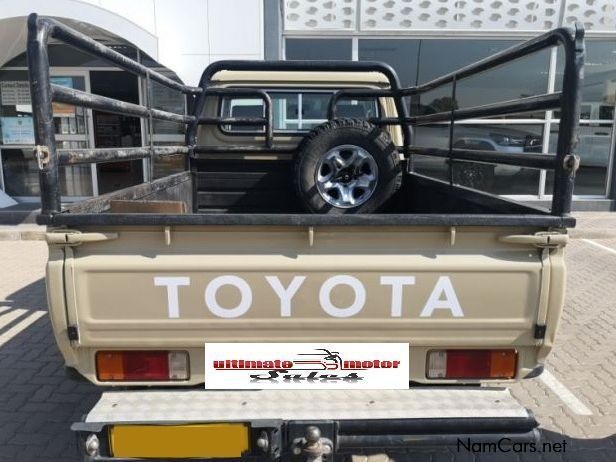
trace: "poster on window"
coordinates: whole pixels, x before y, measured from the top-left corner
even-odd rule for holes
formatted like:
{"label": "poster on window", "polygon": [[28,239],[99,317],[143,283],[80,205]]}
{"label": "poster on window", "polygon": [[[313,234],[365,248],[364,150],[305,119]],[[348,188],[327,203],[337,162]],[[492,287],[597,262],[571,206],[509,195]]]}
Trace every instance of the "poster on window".
{"label": "poster on window", "polygon": [[2,134],[2,143],[5,145],[27,145],[34,144],[34,134],[33,121],[32,117],[1,117],[0,122]]}
{"label": "poster on window", "polygon": [[[53,117],[75,117],[75,106],[63,103],[52,102]],[[73,89],[73,79],[70,77],[50,77],[50,83],[60,86],[69,88]]]}
{"label": "poster on window", "polygon": [[4,81],[0,83],[0,97],[3,106],[12,106],[25,105],[27,106],[31,104],[30,99],[30,91],[28,81]]}

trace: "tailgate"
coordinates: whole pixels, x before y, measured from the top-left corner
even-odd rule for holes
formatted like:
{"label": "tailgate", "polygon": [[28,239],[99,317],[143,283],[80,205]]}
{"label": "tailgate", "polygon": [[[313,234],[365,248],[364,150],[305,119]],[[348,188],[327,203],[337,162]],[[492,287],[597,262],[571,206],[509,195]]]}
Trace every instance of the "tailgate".
{"label": "tailgate", "polygon": [[[409,342],[411,346],[411,380],[425,381],[425,352],[438,347],[465,348],[515,347],[519,353],[519,373],[528,373],[548,350],[562,307],[564,272],[561,248],[547,250],[520,239],[502,237],[532,235],[539,229],[472,227],[323,227],[315,228],[283,227],[218,227],[180,227],[170,230],[147,228],[118,228],[104,230],[112,239],[65,247],[66,323],[78,327],[71,346],[79,351],[78,368],[92,379],[91,360],[97,348],[182,348],[191,352],[191,383],[203,381],[203,342],[316,342]],[[536,325],[548,325],[544,340]]]}

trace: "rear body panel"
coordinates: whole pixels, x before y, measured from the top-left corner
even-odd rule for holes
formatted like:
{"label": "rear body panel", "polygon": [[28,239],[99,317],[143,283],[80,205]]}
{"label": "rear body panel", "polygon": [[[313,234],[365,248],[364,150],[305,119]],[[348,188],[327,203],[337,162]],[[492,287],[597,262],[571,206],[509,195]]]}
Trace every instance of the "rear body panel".
{"label": "rear body panel", "polygon": [[[63,247],[63,252],[54,251],[49,264],[52,319],[63,354],[69,364],[97,384],[93,356],[98,349],[178,349],[190,352],[190,380],[183,385],[204,383],[204,342],[408,342],[410,346],[410,381],[438,382],[426,379],[426,355],[429,350],[443,348],[515,348],[519,354],[517,379],[525,376],[542,361],[550,348],[562,305],[564,286],[563,248],[544,250],[529,244],[501,242],[502,236],[535,234],[540,229],[499,227],[302,227],[195,226],[174,228],[166,233],[161,228],[145,227],[108,228],[103,231],[118,238]],[[273,285],[287,289],[296,278],[300,288],[286,300],[278,294]],[[65,286],[65,301],[52,297],[61,278]],[[535,324],[548,325],[545,339],[535,339]],[[70,342],[66,334],[68,325],[78,326],[78,339]]]}

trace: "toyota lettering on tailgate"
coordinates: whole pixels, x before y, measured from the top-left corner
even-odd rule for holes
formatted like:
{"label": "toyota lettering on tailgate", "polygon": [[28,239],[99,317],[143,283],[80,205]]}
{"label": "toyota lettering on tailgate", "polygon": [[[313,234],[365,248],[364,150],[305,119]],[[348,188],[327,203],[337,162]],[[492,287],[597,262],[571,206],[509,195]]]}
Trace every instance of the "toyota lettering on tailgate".
{"label": "toyota lettering on tailgate", "polygon": [[[205,307],[214,315],[221,318],[239,318],[246,314],[253,305],[253,291],[249,283],[242,277],[235,275],[221,275],[212,279],[205,285],[204,294]],[[348,318],[360,314],[366,303],[366,286],[356,277],[349,275],[336,275],[326,279],[320,287],[317,296],[321,311],[332,317],[339,318]],[[448,311],[453,318],[464,318],[464,312],[449,276],[439,276],[427,300],[423,301],[413,300],[420,308],[419,317],[430,317],[437,311]],[[265,275],[265,280],[279,301],[280,317],[292,317],[294,298],[308,277],[296,274],[286,286],[276,275]],[[390,287],[390,316],[394,318],[402,316],[403,309],[410,302],[404,300],[403,289],[408,286],[414,286],[416,282],[415,275],[384,275],[379,278],[380,286]],[[168,318],[181,318],[180,289],[191,285],[191,278],[187,276],[155,276],[154,286],[166,288]],[[339,287],[345,287],[353,293],[352,302],[344,306],[337,306],[332,300],[332,292]],[[229,286],[239,294],[239,301],[233,306],[224,306],[219,300],[218,293],[222,288]]]}

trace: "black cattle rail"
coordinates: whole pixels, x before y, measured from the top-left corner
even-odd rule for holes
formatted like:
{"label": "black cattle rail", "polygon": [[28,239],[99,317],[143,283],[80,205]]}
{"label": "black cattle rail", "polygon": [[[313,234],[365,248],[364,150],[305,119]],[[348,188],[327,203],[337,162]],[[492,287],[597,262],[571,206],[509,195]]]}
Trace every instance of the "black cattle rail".
{"label": "black cattle rail", "polygon": [[[36,145],[34,149],[39,166],[39,181],[41,189],[41,215],[50,215],[61,211],[59,180],[59,167],[78,164],[136,160],[182,154],[187,156],[194,152],[202,152],[201,148],[187,145],[175,146],[152,146],[152,119],[163,120],[182,124],[245,125],[261,125],[265,127],[265,149],[276,149],[273,145],[271,99],[267,93],[259,89],[233,88],[228,89],[191,87],[175,81],[125,56],[73,29],[51,18],[31,14],[28,19],[28,34],[27,53]],[[144,78],[146,82],[146,106],[135,104],[56,85],[50,83],[48,44],[51,38],[62,42],[89,54],[107,61],[124,70]],[[52,102],[59,102],[106,112],[148,119],[150,145],[141,147],[70,149],[57,149],[54,132]],[[262,98],[265,109],[265,118],[200,118],[195,115],[180,114],[152,108],[152,81],[190,97],[203,96],[245,96]]]}
{"label": "black cattle rail", "polygon": [[[75,105],[103,111],[149,119],[150,143],[152,138],[151,134],[152,119],[156,119],[182,123],[187,123],[193,120],[193,116],[162,111],[151,107],[152,81],[187,95],[194,95],[201,92],[200,88],[187,86],[177,82],[136,62],[51,18],[31,14],[28,19],[28,31],[27,54],[30,86],[36,142],[35,151],[39,166],[39,180],[41,191],[41,214],[48,215],[61,211],[59,180],[59,167],[76,164],[131,160],[187,153],[187,146],[150,147],[57,150],[54,131],[52,101]],[[55,85],[50,83],[48,44],[51,38],[62,42],[89,54],[100,58],[124,70],[145,78],[147,85],[147,106],[138,105]]]}
{"label": "black cattle rail", "polygon": [[[36,144],[34,149],[38,163],[43,217],[61,213],[59,167],[77,164],[132,160],[184,154],[196,189],[197,161],[200,153],[292,153],[295,149],[274,144],[272,100],[266,91],[248,86],[227,88],[213,87],[213,76],[221,71],[267,72],[375,72],[387,77],[387,89],[341,89],[334,93],[328,108],[328,119],[335,119],[338,100],[353,98],[391,98],[395,105],[397,117],[381,117],[368,119],[374,124],[382,126],[400,126],[402,138],[401,152],[408,157],[408,172],[412,173],[412,159],[415,154],[449,159],[449,184],[453,185],[453,165],[457,161],[504,164],[555,171],[551,216],[564,217],[570,213],[575,173],[580,161],[574,152],[580,111],[580,85],[584,60],[584,33],[582,27],[556,29],[470,65],[421,85],[405,88],[401,87],[397,74],[388,64],[376,62],[314,61],[219,61],[208,66],[203,73],[198,87],[184,85],[138,63],[53,19],[32,14],[28,19],[28,39],[27,50]],[[554,46],[563,46],[565,61],[562,91],[475,107],[449,110],[432,114],[410,116],[405,100],[448,85],[452,86],[451,98],[455,102],[457,82]],[[550,110],[560,109],[560,125],[556,153],[548,154],[500,152],[453,148],[453,129],[456,121]],[[50,83],[48,45],[51,37],[146,79],[146,105],[133,104],[56,85]],[[129,148],[78,149],[56,149],[52,105],[53,101],[114,113],[148,119],[149,146]],[[262,126],[263,145],[237,145],[205,146],[197,144],[197,130],[200,125]],[[246,97],[262,99],[264,107],[263,117],[202,117],[206,99],[210,97]],[[152,81],[193,98],[192,114],[180,114],[152,108]],[[447,149],[413,146],[412,127],[449,122],[449,145]],[[185,125],[185,146],[152,146],[152,119],[175,122]]]}
{"label": "black cattle rail", "polygon": [[[579,159],[574,152],[577,142],[577,130],[579,121],[581,97],[580,86],[584,61],[584,29],[579,23],[573,28],[559,28],[512,47],[458,70],[417,86],[408,88],[385,90],[344,89],[337,91],[329,102],[328,119],[334,118],[337,101],[344,98],[392,97],[398,99],[406,97],[416,97],[447,85],[451,85],[451,102],[455,101],[457,85],[460,80],[471,77],[515,60],[554,46],[563,46],[565,61],[562,91],[480,106],[458,109],[452,106],[451,110],[424,115],[404,116],[399,112],[396,118],[372,118],[369,122],[379,125],[421,126],[443,122],[449,122],[449,149],[415,146],[406,142],[406,136],[400,149],[409,156],[414,154],[447,158],[449,162],[449,183],[453,184],[453,167],[455,161],[465,161],[502,164],[554,171],[554,182],[551,215],[566,216],[571,209],[575,173],[579,164]],[[560,109],[560,124],[556,153],[545,154],[519,153],[453,148],[453,129],[456,121],[550,110]]]}

